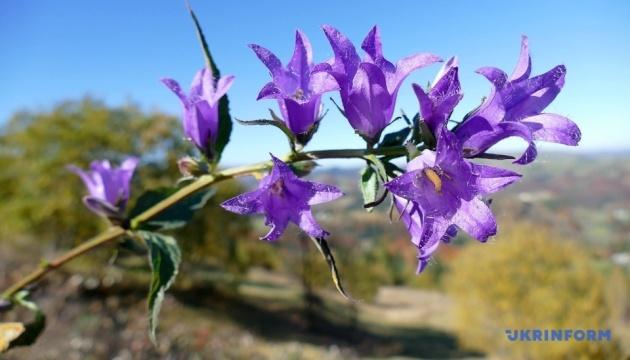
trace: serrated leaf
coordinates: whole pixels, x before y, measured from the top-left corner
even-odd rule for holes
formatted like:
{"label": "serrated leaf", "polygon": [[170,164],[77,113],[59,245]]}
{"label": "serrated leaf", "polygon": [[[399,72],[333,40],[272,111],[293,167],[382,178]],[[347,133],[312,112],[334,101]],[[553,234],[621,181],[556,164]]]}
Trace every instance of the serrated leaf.
{"label": "serrated leaf", "polygon": [[46,316],[34,302],[27,300],[29,293],[24,290],[17,293],[14,298],[16,304],[25,308],[34,313],[34,319],[30,323],[22,324],[24,329],[19,335],[9,342],[8,348],[12,348],[18,346],[29,346],[33,344],[42,333],[46,326]]}
{"label": "serrated leaf", "polygon": [[[210,190],[200,191],[180,201],[154,216],[150,219],[138,225],[136,229],[154,231],[175,229],[184,226],[187,222],[191,220],[196,210],[201,209],[214,194],[215,190],[211,189]],[[165,199],[177,191],[177,188],[161,188],[163,189],[150,190],[141,195],[138,199],[134,208],[130,211],[129,218],[132,219],[161,201]]]}
{"label": "serrated leaf", "polygon": [[411,131],[411,127],[406,127],[402,129],[391,133],[386,134],[381,142],[378,146],[379,148],[395,146],[399,146],[403,144],[409,135]]}
{"label": "serrated leaf", "polygon": [[[363,198],[364,205],[370,204],[375,202],[378,196],[378,191],[380,186],[380,182],[377,174],[375,170],[370,166],[368,166],[362,170],[361,176],[360,187]],[[368,213],[374,208],[367,208]]]}
{"label": "serrated leaf", "polygon": [[[219,101],[219,122],[217,138],[212,152],[214,157],[212,161],[218,163],[221,157],[222,153],[229,141],[233,126],[231,117],[229,111],[229,101],[226,93]],[[211,69],[214,79],[220,79],[220,72],[212,56],[207,42],[198,19],[191,6],[187,3],[188,8],[195,27],[196,32],[204,54],[206,66]]]}
{"label": "serrated leaf", "polygon": [[329,267],[331,274],[332,279],[335,286],[339,293],[345,298],[351,301],[355,301],[347,293],[344,288],[342,283],[340,274],[337,267],[333,254],[324,238],[319,238],[311,237],[311,239],[314,243],[320,252],[324,257]]}
{"label": "serrated leaf", "polygon": [[174,238],[172,237],[157,233],[145,231],[140,231],[136,233],[143,238],[149,250],[149,258],[152,274],[152,279],[148,297],[149,319],[149,336],[154,345],[156,342],[156,332],[158,321],[158,317],[164,297],[165,293],[175,280],[181,260],[181,252]]}

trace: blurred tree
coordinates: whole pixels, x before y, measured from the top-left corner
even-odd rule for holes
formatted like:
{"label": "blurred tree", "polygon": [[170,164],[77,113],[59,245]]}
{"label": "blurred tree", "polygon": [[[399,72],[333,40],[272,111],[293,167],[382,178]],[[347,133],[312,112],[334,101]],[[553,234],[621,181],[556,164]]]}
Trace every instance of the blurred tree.
{"label": "blurred tree", "polygon": [[[191,149],[182,136],[179,119],[157,112],[145,113],[134,103],[110,108],[101,101],[86,97],[80,100],[62,102],[49,111],[23,111],[14,115],[0,131],[0,205],[0,238],[9,242],[18,235],[28,235],[41,243],[64,247],[83,241],[104,228],[106,224],[85,208],[81,202],[86,190],[77,176],[66,170],[66,165],[72,163],[84,168],[94,159],[107,159],[117,162],[127,155],[142,156],[142,161],[133,181],[132,198],[127,206],[132,207],[136,199],[144,190],[164,186],[172,186],[179,176],[176,160]],[[205,208],[197,213],[195,220],[177,234],[186,256],[195,261],[212,262],[240,273],[251,264],[271,262],[269,253],[262,251],[248,239],[241,239],[250,232],[248,218],[235,216],[216,206],[222,201],[244,190],[239,182],[233,181],[219,186],[216,194]]]}
{"label": "blurred tree", "polygon": [[102,102],[89,97],[77,101],[65,101],[55,106],[52,110],[39,112],[23,111],[16,114],[6,123],[0,135],[0,195],[3,200],[0,206],[0,217],[4,220],[0,235],[7,237],[16,234],[29,234],[37,237],[39,241],[53,240],[56,246],[66,246],[95,234],[105,223],[99,221],[82,206],[81,199],[85,191],[78,177],[66,170],[66,165],[72,163],[85,168],[92,160],[104,158],[117,162],[127,155],[143,156],[140,173],[135,176],[133,194],[137,196],[140,189],[166,184],[177,176],[175,155],[184,152],[184,144],[176,118],[156,112],[149,114],[143,113],[137,105],[131,104],[110,108]]}
{"label": "blurred tree", "polygon": [[591,260],[587,254],[571,242],[560,240],[541,228],[530,225],[504,227],[496,242],[484,245],[476,244],[468,245],[453,264],[453,268],[446,281],[447,288],[455,301],[456,326],[465,344],[502,357],[517,359],[611,359],[620,356],[617,342],[562,341],[548,342],[508,342],[504,330],[511,329],[608,329],[610,312],[606,300],[603,276],[593,268]]}

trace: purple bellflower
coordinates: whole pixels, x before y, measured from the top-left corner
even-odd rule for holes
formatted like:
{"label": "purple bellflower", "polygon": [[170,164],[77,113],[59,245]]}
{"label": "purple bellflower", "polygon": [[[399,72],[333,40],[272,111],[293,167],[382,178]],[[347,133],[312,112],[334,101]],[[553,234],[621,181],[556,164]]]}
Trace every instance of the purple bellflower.
{"label": "purple bellflower", "polygon": [[412,71],[440,61],[439,57],[426,53],[417,54],[403,58],[394,65],[383,56],[381,40],[378,27],[373,27],[362,43],[362,48],[368,55],[362,62],[351,41],[333,27],[325,25],[323,29],[333,49],[334,58],[325,63],[319,64],[315,67],[315,71],[323,71],[333,76],[339,86],[344,114],[356,132],[369,142],[373,143],[377,142],[383,129],[391,122],[396,102],[397,93],[403,81]]}
{"label": "purple bellflower", "polygon": [[313,68],[312,55],[312,48],[309,40],[300,30],[296,31],[294,54],[285,69],[282,65],[281,61],[270,51],[256,44],[251,44],[250,47],[268,69],[272,77],[272,81],[266,84],[259,93],[257,100],[266,99],[277,99],[283,119],[288,128],[304,143],[322,117],[321,110],[321,95],[326,92],[339,89],[336,83],[332,77],[325,73],[311,73]]}
{"label": "purple bellflower", "polygon": [[386,188],[395,195],[396,204],[403,220],[410,233],[412,242],[418,247],[419,255],[418,271],[422,271],[441,241],[446,241],[455,235],[458,227],[481,242],[496,234],[497,226],[493,214],[481,197],[498,191],[518,180],[520,175],[511,171],[484,165],[475,164],[463,159],[461,146],[453,134],[444,127],[437,130],[437,151],[424,150],[422,154],[408,163],[406,173],[385,184]]}
{"label": "purple bellflower", "polygon": [[233,82],[234,76],[226,76],[216,80],[213,78],[211,69],[203,68],[197,72],[192,82],[189,94],[185,94],[177,81],[167,78],[161,80],[166,86],[178,96],[183,105],[183,129],[186,137],[208,158],[212,158],[214,143],[216,142],[219,129],[219,100],[227,93]]}
{"label": "purple bellflower", "polygon": [[509,77],[502,70],[492,67],[484,67],[476,71],[492,83],[491,93],[481,106],[468,116],[461,125],[455,129],[455,133],[462,143],[466,157],[473,157],[485,151],[503,139],[514,136],[523,138],[528,144],[527,149],[515,163],[526,164],[534,160],[538,154],[534,140],[539,140],[575,146],[580,141],[581,133],[577,125],[567,118],[559,115],[541,112],[556,98],[563,86],[566,72],[565,66],[559,65],[541,75],[530,78],[531,66],[527,37],[523,36],[520,57],[515,69]]}
{"label": "purple bellflower", "polygon": [[125,207],[130,195],[130,185],[133,174],[138,163],[139,159],[135,157],[129,157],[123,161],[118,168],[112,166],[109,161],[105,160],[99,161],[93,161],[90,165],[90,170],[85,171],[73,165],[68,166],[68,169],[80,176],[86,187],[89,194],[83,198],[84,204],[93,212],[111,219],[123,219]]}
{"label": "purple bellflower", "polygon": [[336,199],[344,194],[334,186],[301,180],[293,172],[289,166],[272,155],[273,167],[269,174],[261,180],[257,190],[239,195],[221,204],[223,208],[234,213],[246,215],[253,214],[266,214],[266,225],[271,227],[270,231],[260,239],[271,241],[277,240],[283,233],[291,221],[309,235],[318,238],[326,238],[329,234],[316,221],[311,211],[311,206],[331,201]]}
{"label": "purple bellflower", "polygon": [[412,84],[420,105],[420,114],[422,119],[433,134],[448,121],[452,112],[463,96],[458,76],[457,58],[454,57],[447,61],[438,73],[427,93],[419,84]]}

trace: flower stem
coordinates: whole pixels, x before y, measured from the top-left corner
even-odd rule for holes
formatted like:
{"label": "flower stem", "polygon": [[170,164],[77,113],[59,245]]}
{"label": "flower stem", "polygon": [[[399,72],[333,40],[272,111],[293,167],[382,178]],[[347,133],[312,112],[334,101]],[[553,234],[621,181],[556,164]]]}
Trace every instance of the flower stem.
{"label": "flower stem", "polygon": [[[273,165],[270,160],[253,164],[231,168],[211,174],[201,176],[193,182],[185,186],[167,198],[161,201],[137,216],[130,220],[130,230],[136,229],[142,223],[150,219],[196,192],[222,181],[267,170]],[[42,265],[35,270],[20,279],[2,293],[0,297],[9,300],[19,291],[40,279],[50,272],[62,266],[66,263],[92,250],[117,239],[129,231],[119,226],[112,226],[107,230],[70,250],[66,253]],[[292,153],[285,157],[285,161],[291,163],[311,160],[341,158],[363,158],[368,155],[401,156],[406,155],[406,148],[402,146],[371,149],[344,149],[322,150]]]}
{"label": "flower stem", "polygon": [[40,267],[18,281],[1,294],[1,298],[9,299],[14,295],[25,287],[35,282],[51,271],[60,267],[69,261],[80,256],[89,251],[113,240],[124,234],[126,230],[115,225],[104,232],[81,244],[62,255],[49,262],[43,263]]}

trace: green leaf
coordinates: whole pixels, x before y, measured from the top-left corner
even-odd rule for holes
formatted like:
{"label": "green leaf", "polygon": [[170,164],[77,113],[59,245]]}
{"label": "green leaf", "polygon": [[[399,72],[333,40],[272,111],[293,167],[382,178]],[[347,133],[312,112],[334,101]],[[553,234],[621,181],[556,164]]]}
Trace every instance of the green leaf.
{"label": "green leaf", "polygon": [[29,310],[34,313],[34,320],[28,323],[23,324],[24,330],[21,334],[9,343],[9,349],[18,346],[28,346],[33,345],[46,327],[46,316],[35,303],[27,299],[29,292],[24,290],[17,293],[13,299],[15,303]]}
{"label": "green leaf", "polygon": [[[191,220],[196,210],[201,209],[206,203],[215,193],[214,189],[200,191],[182,200],[170,207],[159,213],[150,219],[138,225],[135,229],[155,231],[175,229],[184,226],[187,222]],[[132,219],[161,201],[165,199],[177,191],[177,188],[161,188],[163,189],[150,190],[141,195],[138,199],[135,206],[130,212],[129,219]]]}
{"label": "green leaf", "polygon": [[385,147],[398,146],[403,144],[409,135],[411,131],[411,127],[406,127],[402,129],[395,132],[389,133],[384,136],[381,142],[378,147],[381,148]]}
{"label": "green leaf", "polygon": [[[226,93],[219,101],[219,124],[217,138],[212,153],[214,162],[218,164],[222,153],[229,141],[233,126],[231,117],[229,111],[229,101]],[[195,27],[196,33],[204,54],[206,65],[212,72],[214,79],[220,79],[220,72],[210,52],[208,44],[197,17],[189,3],[187,3],[187,6]]]}
{"label": "green leaf", "polygon": [[[361,177],[360,186],[364,205],[370,204],[375,202],[378,197],[378,193],[380,185],[380,182],[377,174],[373,167],[368,165],[367,167],[362,170]],[[372,211],[373,207],[367,208],[368,212]]]}
{"label": "green leaf", "polygon": [[154,345],[157,341],[155,335],[158,322],[158,317],[165,292],[172,284],[177,274],[181,259],[181,252],[174,238],[172,237],[157,233],[144,231],[140,231],[136,233],[144,239],[149,251],[149,257],[152,273],[152,279],[150,289],[148,296],[149,320],[149,336]]}
{"label": "green leaf", "polygon": [[320,252],[324,257],[328,265],[331,272],[331,276],[334,284],[336,288],[343,297],[351,301],[355,301],[347,293],[344,288],[342,283],[340,274],[337,268],[335,260],[333,255],[328,245],[326,240],[323,238],[319,238],[311,237],[311,239],[314,243]]}
{"label": "green leaf", "polygon": [[388,181],[387,172],[382,160],[377,157],[376,155],[371,154],[364,156],[365,161],[366,160],[373,166],[379,177],[382,182],[386,182]]}

